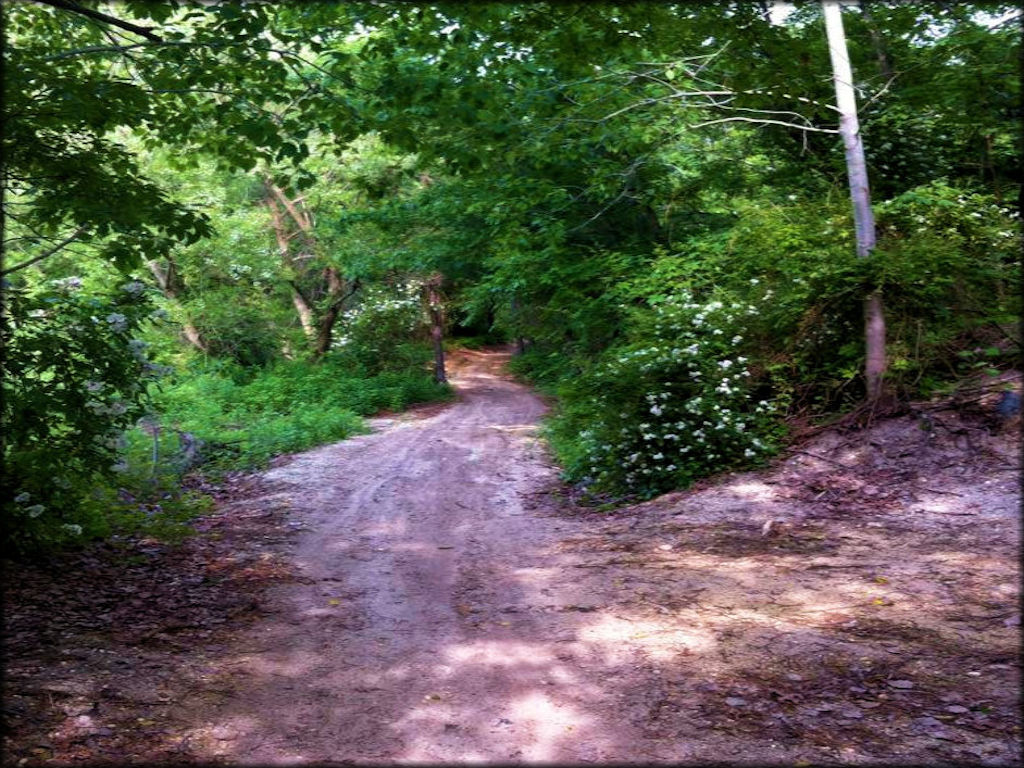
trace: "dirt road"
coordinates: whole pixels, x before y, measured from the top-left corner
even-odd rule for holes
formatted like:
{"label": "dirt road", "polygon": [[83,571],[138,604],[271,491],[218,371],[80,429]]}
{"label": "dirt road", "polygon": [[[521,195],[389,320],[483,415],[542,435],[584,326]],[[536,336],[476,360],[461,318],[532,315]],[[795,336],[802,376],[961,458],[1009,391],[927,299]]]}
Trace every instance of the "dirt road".
{"label": "dirt road", "polygon": [[504,356],[483,352],[454,378],[460,401],[433,418],[385,423],[377,433],[306,453],[265,476],[280,490],[256,503],[290,505],[292,519],[304,527],[295,551],[302,583],[281,587],[272,600],[276,612],[262,622],[239,656],[233,677],[244,685],[209,723],[208,739],[215,752],[245,763],[340,760],[371,761],[602,761],[627,755],[642,760],[637,737],[621,719],[608,675],[623,649],[597,642],[583,648],[575,641],[595,606],[565,575],[575,556],[555,551],[554,544],[573,532],[575,521],[531,514],[523,500],[552,474],[534,435],[544,404],[526,389],[497,374]]}
{"label": "dirt road", "polygon": [[559,509],[539,492],[556,477],[534,435],[544,404],[499,372],[505,356],[483,352],[465,354],[454,378],[459,402],[428,418],[378,420],[376,433],[296,456],[265,475],[266,493],[236,502],[249,510],[287,508],[287,524],[301,530],[286,555],[297,563],[298,580],[273,589],[267,614],[210,666],[219,674],[198,686],[192,708],[176,716],[193,724],[181,747],[197,757],[244,763],[646,763],[651,762],[808,763],[978,762],[1010,766],[1020,759],[1019,591],[1018,440],[935,415],[933,432],[923,432],[911,417],[852,435],[828,434],[768,470],[727,475],[693,489],[607,514]]}

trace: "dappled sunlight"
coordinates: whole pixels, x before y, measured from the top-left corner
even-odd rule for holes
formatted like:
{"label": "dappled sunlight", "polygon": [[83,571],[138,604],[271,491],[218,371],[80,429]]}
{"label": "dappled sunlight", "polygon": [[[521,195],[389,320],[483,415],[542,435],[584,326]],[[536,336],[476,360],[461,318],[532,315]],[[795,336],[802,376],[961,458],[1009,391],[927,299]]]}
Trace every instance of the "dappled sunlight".
{"label": "dappled sunlight", "polygon": [[753,501],[768,502],[775,501],[778,494],[777,487],[758,481],[751,480],[740,483],[731,483],[728,489],[736,495],[748,500]]}
{"label": "dappled sunlight", "polygon": [[396,758],[401,762],[437,762],[443,754],[446,762],[494,762],[493,752],[486,756],[464,742],[463,730],[475,722],[488,729],[492,748],[503,746],[516,750],[509,755],[531,762],[551,762],[557,760],[562,742],[589,726],[593,720],[576,708],[539,691],[531,691],[504,701],[483,702],[450,698],[444,693],[427,695],[400,720],[390,725],[390,729],[405,737],[408,746],[405,752]]}
{"label": "dappled sunlight", "polygon": [[666,623],[647,619],[623,618],[604,614],[593,622],[578,629],[577,636],[580,642],[591,644],[593,650],[602,653],[604,664],[615,665],[628,663],[639,649],[650,658],[657,661],[669,661],[681,654],[692,653],[702,654],[713,652],[716,643],[715,638],[705,630],[695,627],[680,628]]}
{"label": "dappled sunlight", "polygon": [[531,738],[522,747],[524,759],[536,761],[549,761],[555,759],[557,754],[555,748],[560,740],[565,738],[574,731],[590,723],[590,718],[571,707],[553,702],[551,698],[539,692],[533,692],[512,702],[508,709],[509,715],[523,723]]}
{"label": "dappled sunlight", "polygon": [[444,649],[443,654],[445,658],[457,663],[472,663],[493,666],[517,666],[536,667],[551,664],[554,660],[550,650],[542,645],[505,640],[481,640],[470,643],[457,644]]}

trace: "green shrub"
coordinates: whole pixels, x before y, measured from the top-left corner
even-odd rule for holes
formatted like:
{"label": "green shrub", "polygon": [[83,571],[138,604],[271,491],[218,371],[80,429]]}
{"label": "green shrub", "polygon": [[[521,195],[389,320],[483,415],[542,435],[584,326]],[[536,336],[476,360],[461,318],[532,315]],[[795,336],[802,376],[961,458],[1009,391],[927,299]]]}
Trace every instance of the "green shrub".
{"label": "green shrub", "polygon": [[758,396],[759,387],[752,385],[738,330],[746,316],[756,313],[754,306],[713,300],[699,304],[687,293],[651,300],[651,310],[641,313],[629,336],[636,341],[611,348],[591,369],[560,387],[560,409],[548,428],[551,441],[565,469],[566,478],[595,491],[645,497],[686,485],[695,479],[731,467],[756,463],[771,452],[779,433],[775,406]]}
{"label": "green shrub", "polygon": [[272,455],[298,451],[365,431],[360,417],[386,410],[401,410],[412,404],[448,398],[452,395],[449,386],[435,383],[425,368],[368,374],[347,355],[332,353],[319,364],[302,361],[281,361],[254,373],[251,380],[239,384],[220,370],[181,375],[176,383],[166,387],[154,397],[165,427],[190,433],[203,442],[202,457],[213,466],[221,469],[262,467]]}
{"label": "green shrub", "polygon": [[78,277],[52,281],[35,292],[5,284],[5,306],[0,329],[4,351],[2,378],[3,456],[5,480],[0,495],[6,542],[21,550],[76,539],[105,527],[103,504],[91,496],[96,485],[113,484],[126,466],[119,458],[123,431],[147,411],[147,384],[164,372],[146,358],[146,344],[137,338],[141,327],[151,315],[152,307],[142,284],[132,280],[112,294],[86,294]]}

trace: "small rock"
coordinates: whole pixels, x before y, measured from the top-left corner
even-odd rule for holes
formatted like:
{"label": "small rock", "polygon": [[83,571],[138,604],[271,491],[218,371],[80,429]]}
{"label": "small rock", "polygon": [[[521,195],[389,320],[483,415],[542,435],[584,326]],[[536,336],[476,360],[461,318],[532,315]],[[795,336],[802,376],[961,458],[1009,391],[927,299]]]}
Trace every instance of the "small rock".
{"label": "small rock", "polygon": [[950,705],[945,708],[945,711],[957,714],[966,713],[970,711],[968,708],[961,705]]}
{"label": "small rock", "polygon": [[746,700],[740,697],[727,697],[724,702],[729,706],[735,707],[744,706],[747,704]]}
{"label": "small rock", "polygon": [[795,682],[802,681],[804,678],[800,675],[796,673],[787,673],[785,676],[787,680],[793,681]]}
{"label": "small rock", "polygon": [[910,689],[914,688],[914,683],[908,680],[890,680],[887,684],[891,687],[899,689]]}
{"label": "small rock", "polygon": [[922,728],[941,728],[942,722],[933,717],[929,716],[923,716],[912,719],[917,727]]}
{"label": "small rock", "polygon": [[663,544],[658,546],[658,549],[664,551],[669,551],[673,549],[672,545],[667,544]]}

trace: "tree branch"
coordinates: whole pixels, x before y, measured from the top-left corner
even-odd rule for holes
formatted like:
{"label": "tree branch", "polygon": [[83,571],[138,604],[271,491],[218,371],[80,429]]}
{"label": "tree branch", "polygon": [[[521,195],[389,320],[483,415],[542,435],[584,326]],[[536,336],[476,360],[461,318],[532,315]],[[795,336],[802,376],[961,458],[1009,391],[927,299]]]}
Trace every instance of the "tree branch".
{"label": "tree branch", "polygon": [[81,6],[69,0],[34,0],[38,3],[74,13],[132,32],[148,40],[155,42],[162,42],[162,38],[155,34],[152,27],[142,27],[103,13],[99,11]]}
{"label": "tree branch", "polygon": [[783,121],[760,118],[730,117],[690,125],[689,128],[699,128],[714,124],[721,123],[738,121],[762,124],[773,124],[805,131],[819,132],[837,134],[840,132],[835,129],[827,129],[800,125]]}
{"label": "tree branch", "polygon": [[88,225],[82,225],[67,237],[56,245],[43,253],[5,270],[0,271],[0,275],[7,275],[14,272],[28,267],[43,260],[56,253],[75,240],[84,232],[88,229]]}

